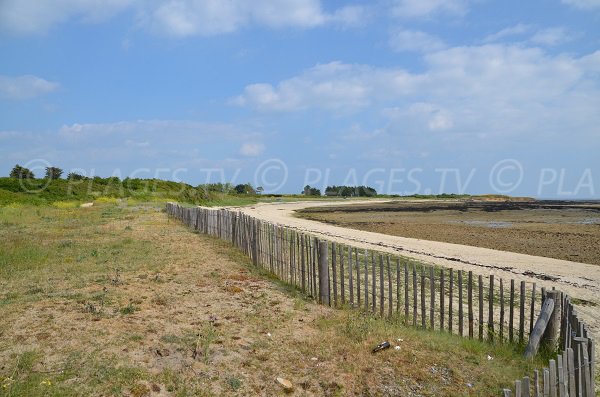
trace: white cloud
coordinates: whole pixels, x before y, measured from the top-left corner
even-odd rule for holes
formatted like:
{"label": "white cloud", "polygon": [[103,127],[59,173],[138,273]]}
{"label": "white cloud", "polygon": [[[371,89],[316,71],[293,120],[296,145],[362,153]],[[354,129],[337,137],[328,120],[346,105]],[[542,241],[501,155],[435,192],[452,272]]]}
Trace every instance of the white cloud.
{"label": "white cloud", "polygon": [[443,14],[464,15],[468,10],[468,0],[395,0],[392,9],[392,14],[399,17],[409,18],[418,17],[416,18],[429,17],[435,14]]}
{"label": "white cloud", "polygon": [[[575,37],[565,27],[556,27],[537,29],[533,25],[517,24],[517,25],[503,29],[496,33],[487,36],[484,40],[485,43],[490,43],[502,41],[502,39],[514,38],[516,35],[520,39],[514,41],[526,44],[530,44],[542,46],[555,46],[570,41]],[[526,35],[530,37],[525,37]]]}
{"label": "white cloud", "polygon": [[52,26],[72,20],[91,23],[104,21],[117,14],[128,11],[134,14],[138,25],[158,33],[175,37],[206,36],[229,33],[250,25],[257,25],[272,28],[294,27],[301,28],[310,28],[330,23],[346,25],[355,25],[360,23],[367,9],[359,6],[346,6],[328,13],[322,9],[321,0],[226,0],[171,0],[156,2],[137,0],[64,0],[42,1],[4,0],[0,4],[0,29],[19,34],[37,34],[47,32]]}
{"label": "white cloud", "polygon": [[255,157],[259,156],[264,152],[265,148],[264,144],[258,143],[245,143],[241,146],[240,150],[240,154],[247,157]]}
{"label": "white cloud", "polygon": [[362,25],[367,21],[370,16],[370,12],[368,7],[362,6],[346,6],[337,10],[331,15],[328,18],[329,21],[340,24],[344,26],[358,26]]}
{"label": "white cloud", "polygon": [[547,46],[554,46],[571,40],[573,38],[565,28],[546,28],[538,31],[531,37],[529,41],[534,44],[542,45]]}
{"label": "white cloud", "polygon": [[438,38],[421,31],[405,30],[399,30],[394,32],[390,36],[389,43],[392,49],[399,52],[405,51],[424,52],[439,50],[445,47],[444,42]]}
{"label": "white cloud", "polygon": [[59,136],[69,142],[75,143],[92,142],[107,138],[111,138],[118,142],[125,142],[128,146],[148,147],[152,137],[156,141],[164,142],[165,134],[174,136],[185,137],[186,142],[192,145],[217,139],[234,140],[244,140],[257,137],[262,135],[252,127],[240,126],[223,123],[207,123],[195,121],[177,120],[138,120],[136,121],[121,121],[109,123],[94,123],[63,125],[59,130]]}
{"label": "white cloud", "polygon": [[59,83],[49,81],[35,76],[29,75],[14,77],[0,75],[0,99],[21,100],[28,99],[43,95],[54,91],[59,88]]}
{"label": "white cloud", "polygon": [[550,55],[540,48],[527,48],[521,45],[497,45],[488,45],[450,48],[425,55],[423,59],[425,67],[422,73],[411,73],[399,68],[380,68],[336,62],[316,66],[295,77],[284,80],[274,85],[262,83],[248,86],[236,100],[238,104],[266,111],[295,111],[313,108],[339,112],[350,112],[374,110],[385,108],[394,109],[385,115],[403,131],[441,131],[474,136],[515,136],[521,134],[558,134],[576,130],[580,134],[597,134],[600,117],[597,106],[600,101],[600,85],[597,78],[600,73],[600,51],[583,57],[564,55]]}
{"label": "white cloud", "polygon": [[7,30],[19,34],[32,34],[43,33],[49,30],[52,26],[74,18],[84,22],[101,22],[130,7],[136,0],[64,0],[42,1],[12,0],[3,0],[0,4],[0,30]]}
{"label": "white cloud", "polygon": [[523,35],[530,32],[534,28],[530,25],[520,23],[517,25],[505,28],[495,33],[488,36],[484,39],[484,42],[489,43],[498,41],[507,37]]}
{"label": "white cloud", "polygon": [[600,0],[562,0],[562,3],[584,10],[590,10],[596,8],[600,8]]}
{"label": "white cloud", "polygon": [[291,111],[317,107],[334,110],[340,110],[365,107],[375,99],[380,98],[387,98],[404,93],[408,94],[412,92],[419,79],[400,69],[379,69],[364,65],[353,65],[336,62],[314,66],[301,75],[281,82],[275,87],[270,84],[263,83],[250,85],[246,87],[243,94],[233,99],[233,103],[244,106],[249,106],[262,110]]}
{"label": "white cloud", "polygon": [[388,108],[384,109],[382,113],[392,121],[399,122],[406,127],[416,130],[421,130],[425,129],[433,132],[451,130],[454,125],[452,112],[435,104],[426,102],[416,102],[407,106],[401,107]]}
{"label": "white cloud", "polygon": [[241,28],[251,25],[265,26],[271,28],[293,27],[302,28],[311,28],[330,23],[345,25],[359,25],[367,11],[365,7],[357,6],[347,6],[336,10],[330,14],[323,11],[320,0],[256,0],[252,1],[242,0],[180,0],[165,2],[155,9],[145,12],[141,23],[158,32],[177,37],[183,37],[195,35],[206,36],[233,32]]}

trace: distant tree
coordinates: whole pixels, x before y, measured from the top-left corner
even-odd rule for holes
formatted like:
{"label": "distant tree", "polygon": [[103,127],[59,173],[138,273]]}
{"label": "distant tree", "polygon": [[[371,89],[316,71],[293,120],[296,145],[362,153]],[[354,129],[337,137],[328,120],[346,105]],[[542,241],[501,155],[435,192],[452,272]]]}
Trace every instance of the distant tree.
{"label": "distant tree", "polygon": [[264,188],[261,186],[260,186],[255,189],[257,194],[262,194],[264,192]]}
{"label": "distant tree", "polygon": [[336,186],[327,186],[325,190],[325,195],[328,196],[339,196],[340,194],[340,187]]}
{"label": "distant tree", "polygon": [[366,186],[360,186],[356,189],[357,191],[357,195],[361,197],[373,197],[377,195],[377,191],[374,189],[370,187]]}
{"label": "distant tree", "polygon": [[325,191],[325,195],[330,196],[353,197],[372,197],[377,195],[376,190],[370,187],[366,186],[360,186],[356,187],[348,186],[337,186],[327,186]]}
{"label": "distant tree", "polygon": [[67,180],[81,180],[88,179],[84,176],[76,173],[71,172],[67,175]]}
{"label": "distant tree", "polygon": [[237,194],[256,194],[256,192],[252,186],[252,185],[248,183],[246,184],[240,184],[236,185],[234,189]]}
{"label": "distant tree", "polygon": [[197,189],[203,190],[205,192],[211,192],[226,193],[226,194],[230,193],[234,191],[234,186],[230,183],[207,183],[205,184],[201,184],[197,186]]}
{"label": "distant tree", "polygon": [[45,178],[48,179],[60,179],[63,173],[63,170],[59,168],[55,167],[46,167],[46,173]]}
{"label": "distant tree", "polygon": [[303,193],[305,196],[321,196],[321,192],[319,189],[311,187],[310,185],[306,185],[304,188]]}
{"label": "distant tree", "polygon": [[17,164],[11,171],[9,176],[10,178],[23,179],[34,179],[35,177],[32,171],[27,168],[21,166]]}

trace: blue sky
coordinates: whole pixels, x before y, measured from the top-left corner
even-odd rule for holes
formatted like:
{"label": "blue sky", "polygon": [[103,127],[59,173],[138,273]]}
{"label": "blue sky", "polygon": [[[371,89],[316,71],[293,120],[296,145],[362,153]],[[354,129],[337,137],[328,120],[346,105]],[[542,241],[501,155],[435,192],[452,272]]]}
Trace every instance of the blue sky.
{"label": "blue sky", "polygon": [[88,175],[154,177],[181,180],[194,184],[220,181],[261,185],[269,192],[299,192],[306,183],[322,188],[329,184],[369,184],[384,193],[494,193],[565,198],[600,198],[600,0],[546,0],[542,1],[436,0],[325,1],[313,0],[189,0],[167,1],[112,0],[2,0],[0,10],[0,174],[6,175],[17,162],[38,171],[49,164]]}

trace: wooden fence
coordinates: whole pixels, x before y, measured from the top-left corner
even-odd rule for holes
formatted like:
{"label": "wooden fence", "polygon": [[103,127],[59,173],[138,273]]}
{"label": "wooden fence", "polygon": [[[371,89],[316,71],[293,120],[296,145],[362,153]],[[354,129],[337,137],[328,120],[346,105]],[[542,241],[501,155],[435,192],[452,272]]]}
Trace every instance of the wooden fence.
{"label": "wooden fence", "polygon": [[[429,266],[405,258],[327,241],[291,228],[266,222],[236,211],[196,207],[190,208],[173,203],[167,203],[167,214],[179,220],[197,231],[229,241],[250,257],[254,265],[266,269],[281,279],[297,287],[323,304],[335,307],[346,305],[374,313],[383,317],[398,317],[407,325],[455,333],[461,336],[481,340],[525,344],[533,330],[537,315],[547,295],[545,288],[538,289],[536,284],[522,281],[495,279],[494,275],[485,276],[448,268]],[[594,383],[594,344],[584,323],[578,317],[568,296],[560,298],[554,306],[560,316],[560,355],[542,370],[542,393],[548,389],[549,394],[539,394],[539,372],[515,382],[515,396],[567,396],[559,390],[576,390],[571,396],[593,397]],[[512,395],[511,389],[503,389],[503,396]]]}

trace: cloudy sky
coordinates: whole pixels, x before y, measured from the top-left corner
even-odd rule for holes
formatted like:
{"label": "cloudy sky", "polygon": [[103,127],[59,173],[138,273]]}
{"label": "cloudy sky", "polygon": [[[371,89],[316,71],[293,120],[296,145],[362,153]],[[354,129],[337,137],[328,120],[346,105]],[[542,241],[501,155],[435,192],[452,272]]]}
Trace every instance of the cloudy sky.
{"label": "cloudy sky", "polygon": [[89,175],[153,177],[181,180],[194,184],[210,181],[250,182],[272,192],[299,192],[306,183],[322,188],[328,184],[369,184],[384,193],[503,193],[545,197],[600,198],[600,0],[372,0],[368,1],[272,0],[150,0],[0,0],[0,175],[7,175],[16,162],[39,171],[46,163]]}

